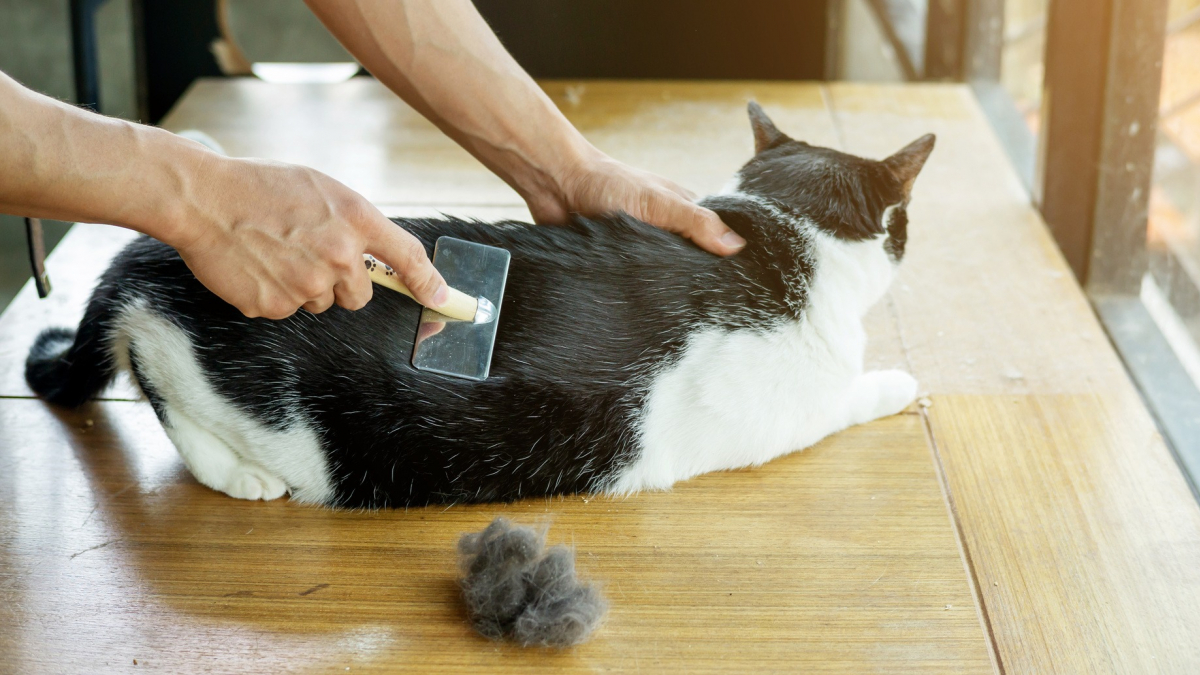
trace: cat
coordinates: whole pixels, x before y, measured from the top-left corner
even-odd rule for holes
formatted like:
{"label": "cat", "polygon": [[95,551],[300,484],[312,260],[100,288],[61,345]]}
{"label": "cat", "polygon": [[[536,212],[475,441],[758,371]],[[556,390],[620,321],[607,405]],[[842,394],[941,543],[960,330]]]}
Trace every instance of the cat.
{"label": "cat", "polygon": [[420,309],[412,300],[381,288],[361,311],[333,308],[316,315],[302,311],[281,321],[247,318],[201,286],[173,249],[148,237],[136,240],[115,258],[95,289],[78,330],[50,329],[40,334],[26,362],[30,387],[51,403],[75,407],[99,392],[121,370],[130,373],[198,482],[241,499],[274,499],[288,493],[297,501],[355,508],[405,507],[439,503],[506,501],[538,495],[656,491],[702,473],[762,464],[848,427],[900,412],[916,398],[917,382],[902,370],[863,372],[864,314],[885,292],[905,251],[909,194],[936,140],[928,134],[880,162],[791,139],[753,102],[748,106],[756,152],[721,193],[700,200],[749,243],[737,254],[723,259],[621,212],[550,227],[511,222],[488,224],[451,218],[395,220],[430,249],[445,234],[507,249],[512,256],[490,376],[480,383],[417,371],[409,364]]}

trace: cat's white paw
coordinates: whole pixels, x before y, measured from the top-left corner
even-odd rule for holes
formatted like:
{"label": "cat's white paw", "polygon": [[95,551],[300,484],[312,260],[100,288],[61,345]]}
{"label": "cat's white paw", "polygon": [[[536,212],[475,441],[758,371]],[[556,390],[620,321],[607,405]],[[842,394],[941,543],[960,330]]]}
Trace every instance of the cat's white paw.
{"label": "cat's white paw", "polygon": [[878,387],[878,397],[875,409],[874,419],[890,416],[899,413],[909,406],[916,399],[918,384],[914,377],[906,372],[898,370],[874,371],[868,375],[873,376]]}
{"label": "cat's white paw", "polygon": [[286,484],[280,479],[271,475],[261,468],[241,462],[235,470],[230,473],[226,480],[225,487],[222,491],[232,497],[241,499],[269,501],[283,496],[287,490]]}
{"label": "cat's white paw", "polygon": [[910,374],[899,370],[865,372],[854,383],[849,394],[849,424],[854,425],[893,415],[902,411],[915,399],[917,392],[917,382]]}

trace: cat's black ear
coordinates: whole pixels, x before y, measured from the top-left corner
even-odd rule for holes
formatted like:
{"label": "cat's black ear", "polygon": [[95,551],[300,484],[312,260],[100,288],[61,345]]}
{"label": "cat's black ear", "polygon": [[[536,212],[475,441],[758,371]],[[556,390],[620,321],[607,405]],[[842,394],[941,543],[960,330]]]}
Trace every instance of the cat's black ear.
{"label": "cat's black ear", "polygon": [[748,111],[755,141],[755,154],[759,153],[776,146],[790,139],[787,135],[777,129],[760,105],[751,100],[748,104]]}
{"label": "cat's black ear", "polygon": [[926,134],[883,161],[883,162],[902,183],[906,194],[910,191],[918,175],[934,148],[936,137],[932,134]]}

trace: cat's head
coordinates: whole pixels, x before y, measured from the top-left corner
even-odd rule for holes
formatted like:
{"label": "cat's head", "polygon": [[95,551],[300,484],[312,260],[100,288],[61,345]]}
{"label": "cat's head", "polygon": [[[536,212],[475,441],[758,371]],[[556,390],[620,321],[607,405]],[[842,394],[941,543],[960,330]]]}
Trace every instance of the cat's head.
{"label": "cat's head", "polygon": [[793,139],[779,130],[757,103],[750,102],[748,109],[755,142],[755,155],[735,176],[732,191],[754,197],[792,217],[808,221],[824,232],[842,240],[855,242],[876,241],[894,263],[903,258],[907,235],[907,207],[914,182],[933,149],[936,139],[931,133],[923,136],[884,160],[866,159]]}

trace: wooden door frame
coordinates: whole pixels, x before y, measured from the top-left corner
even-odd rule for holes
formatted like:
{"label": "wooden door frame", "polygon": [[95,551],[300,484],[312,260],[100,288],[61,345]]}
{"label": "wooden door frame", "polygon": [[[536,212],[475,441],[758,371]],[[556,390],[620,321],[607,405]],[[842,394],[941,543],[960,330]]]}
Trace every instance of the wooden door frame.
{"label": "wooden door frame", "polygon": [[1136,294],[1147,265],[1144,253],[1166,30],[1167,0],[1052,0],[1049,4],[1039,150],[1033,197],[1073,270],[1089,292]]}
{"label": "wooden door frame", "polygon": [[1200,394],[1140,296],[1148,265],[1146,238],[1167,25],[1167,0],[1048,0],[1040,133],[1035,138],[1000,82],[1004,36],[1004,0],[966,0],[962,79],[970,85],[1045,220],[1178,460],[1195,494],[1200,483]]}
{"label": "wooden door frame", "polygon": [[906,38],[896,24],[912,18],[913,7],[904,0],[867,0],[896,55],[907,80],[957,80],[971,83],[1076,276],[1091,292],[1136,294],[1146,268],[1145,239],[1166,30],[1168,0],[1049,0],[1040,132],[1035,143],[999,83],[1003,48],[1004,0],[927,0],[923,44]]}

